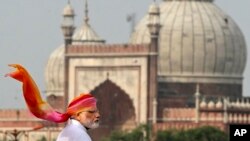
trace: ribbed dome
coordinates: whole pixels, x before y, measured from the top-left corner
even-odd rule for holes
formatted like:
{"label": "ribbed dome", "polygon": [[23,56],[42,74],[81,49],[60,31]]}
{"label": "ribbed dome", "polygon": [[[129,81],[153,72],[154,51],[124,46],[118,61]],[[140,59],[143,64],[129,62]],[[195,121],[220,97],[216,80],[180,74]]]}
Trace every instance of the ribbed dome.
{"label": "ribbed dome", "polygon": [[64,45],[59,46],[57,49],[53,51],[49,58],[47,65],[45,69],[45,75],[46,91],[46,95],[48,96],[53,94],[54,95],[59,96],[63,96],[64,92],[63,93],[64,79]]}
{"label": "ribbed dome", "polygon": [[84,22],[80,29],[76,31],[76,32],[73,36],[73,40],[72,44],[76,45],[89,44],[96,44],[98,43],[103,44],[105,41],[99,37],[96,33],[87,22]]}
{"label": "ribbed dome", "polygon": [[105,42],[105,40],[101,39],[97,34],[91,27],[89,23],[88,8],[88,4],[86,0],[85,2],[85,15],[83,24],[80,28],[80,29],[76,31],[76,32],[73,36],[73,40],[72,44],[76,45],[89,44],[96,44],[100,43],[101,44]]}
{"label": "ribbed dome", "polygon": [[[227,15],[212,3],[212,0],[176,0],[166,0],[160,4],[161,13],[160,17],[161,21],[161,26],[159,44],[159,64],[158,69],[159,81],[166,82],[199,82],[222,83],[242,83],[242,76],[246,63],[246,46],[243,34],[234,21]],[[146,15],[136,27],[134,32],[131,36],[130,43],[149,43],[150,39],[147,24],[148,15]]]}

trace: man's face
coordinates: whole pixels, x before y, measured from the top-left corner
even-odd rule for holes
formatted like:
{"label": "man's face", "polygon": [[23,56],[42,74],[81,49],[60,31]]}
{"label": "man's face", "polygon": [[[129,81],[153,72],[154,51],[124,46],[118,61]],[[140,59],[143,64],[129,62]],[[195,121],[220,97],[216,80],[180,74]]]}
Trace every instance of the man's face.
{"label": "man's face", "polygon": [[91,129],[97,128],[99,126],[99,122],[100,114],[97,108],[98,107],[94,107],[88,110],[84,111],[83,111],[77,114],[77,120],[84,126]]}

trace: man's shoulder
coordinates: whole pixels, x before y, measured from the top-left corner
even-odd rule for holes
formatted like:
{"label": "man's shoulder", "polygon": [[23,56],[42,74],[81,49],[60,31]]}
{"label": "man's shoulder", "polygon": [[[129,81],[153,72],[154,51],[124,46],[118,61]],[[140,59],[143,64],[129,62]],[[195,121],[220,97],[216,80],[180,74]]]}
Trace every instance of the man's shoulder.
{"label": "man's shoulder", "polygon": [[61,132],[58,137],[57,141],[91,141],[91,139],[87,133],[87,132],[76,126],[66,126]]}
{"label": "man's shoulder", "polygon": [[90,137],[89,136],[77,135],[79,136],[74,136],[71,134],[72,135],[65,136],[61,136],[59,135],[56,141],[92,141]]}

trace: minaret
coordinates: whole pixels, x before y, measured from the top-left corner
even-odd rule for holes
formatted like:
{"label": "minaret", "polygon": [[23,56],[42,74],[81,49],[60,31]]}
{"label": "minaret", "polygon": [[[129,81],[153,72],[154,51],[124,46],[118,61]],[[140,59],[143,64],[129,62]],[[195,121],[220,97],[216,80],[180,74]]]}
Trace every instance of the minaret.
{"label": "minaret", "polygon": [[150,34],[150,40],[151,38],[149,49],[150,51],[148,59],[148,68],[149,66],[148,73],[148,112],[147,116],[150,121],[149,123],[153,122],[153,118],[155,123],[157,120],[157,100],[158,82],[157,78],[158,64],[158,41],[160,29],[160,10],[156,3],[154,2],[151,6],[150,4],[148,15],[149,15],[148,24],[147,24]]}
{"label": "minaret", "polygon": [[72,36],[74,32],[75,28],[74,23],[74,19],[75,13],[74,15],[74,10],[71,6],[70,4],[70,0],[68,0],[68,4],[66,6],[63,11],[63,21],[61,26],[64,36],[65,44],[64,61],[64,94],[64,101],[65,109],[68,104],[68,81],[69,73],[68,75],[69,69],[69,58],[67,56],[67,49],[72,43]]}
{"label": "minaret", "polygon": [[63,10],[63,21],[61,25],[61,29],[62,29],[65,41],[65,46],[67,46],[67,45],[72,43],[72,36],[74,32],[75,29],[74,24],[74,18],[75,14],[74,13],[74,9],[71,7],[70,2],[69,0],[68,1],[68,3]]}

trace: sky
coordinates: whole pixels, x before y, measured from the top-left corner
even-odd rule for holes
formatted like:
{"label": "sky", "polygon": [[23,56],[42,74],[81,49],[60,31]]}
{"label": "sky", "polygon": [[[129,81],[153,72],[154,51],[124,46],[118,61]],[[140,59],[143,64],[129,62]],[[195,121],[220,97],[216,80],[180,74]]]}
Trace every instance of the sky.
{"label": "sky", "polygon": [[[44,72],[46,64],[51,53],[64,42],[60,26],[62,21],[62,12],[67,3],[67,0],[1,0],[0,9],[0,109],[20,108],[24,108],[25,104],[22,95],[21,83],[7,77],[3,76],[14,69],[8,68],[8,64],[17,63],[21,64],[27,68],[40,89],[41,93],[45,90]],[[126,43],[128,42],[131,30],[131,24],[126,21],[127,16],[134,13],[136,24],[146,14],[149,6],[154,0],[88,0],[90,23],[92,27],[100,37],[106,40],[106,43]],[[250,8],[249,10],[250,0],[214,0],[214,3],[226,13],[231,16],[241,29],[245,37],[246,42],[248,47],[250,44]],[[74,9],[76,14],[75,21],[75,26],[78,27],[82,24],[84,13],[84,0],[71,0],[71,4]],[[250,88],[248,85],[250,82],[250,57],[248,57],[247,65],[244,73],[243,90],[243,96],[250,96]],[[161,3],[161,0],[156,0],[157,3]],[[41,96],[45,97],[43,92]]]}

